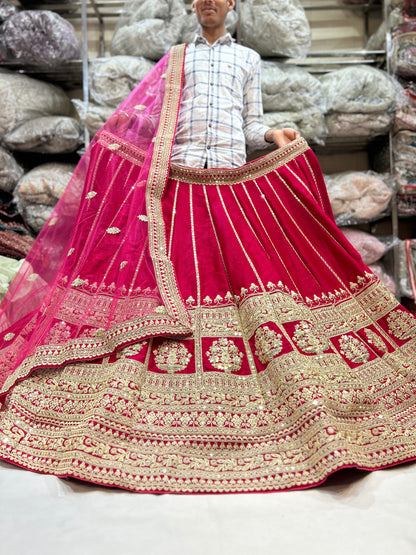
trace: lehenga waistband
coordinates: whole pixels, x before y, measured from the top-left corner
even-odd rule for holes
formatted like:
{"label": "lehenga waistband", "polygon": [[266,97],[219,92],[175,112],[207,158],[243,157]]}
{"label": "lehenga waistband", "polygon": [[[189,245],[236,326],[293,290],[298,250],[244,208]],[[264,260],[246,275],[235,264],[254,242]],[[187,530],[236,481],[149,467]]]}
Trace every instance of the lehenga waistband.
{"label": "lehenga waistband", "polygon": [[237,183],[257,178],[286,164],[310,148],[305,139],[300,138],[279,149],[273,151],[238,168],[222,168],[204,169],[194,168],[172,164],[170,169],[169,178],[189,183],[198,184],[216,185]]}

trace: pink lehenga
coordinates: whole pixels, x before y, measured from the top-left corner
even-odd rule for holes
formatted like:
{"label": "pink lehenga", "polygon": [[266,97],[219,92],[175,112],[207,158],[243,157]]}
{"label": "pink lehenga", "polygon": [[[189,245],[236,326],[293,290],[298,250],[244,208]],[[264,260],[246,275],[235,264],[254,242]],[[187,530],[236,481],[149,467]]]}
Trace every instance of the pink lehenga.
{"label": "pink lehenga", "polygon": [[0,458],[29,469],[144,492],[249,492],[304,488],[320,483],[331,473],[345,466],[373,470],[416,458],[416,319],[404,309],[367,268],[334,223],[321,172],[313,154],[303,138],[237,169],[199,170],[169,164],[180,101],[184,47],[175,47],[137,88],[93,140],[64,195],[32,249],[3,302],[0,324],[1,360]]}

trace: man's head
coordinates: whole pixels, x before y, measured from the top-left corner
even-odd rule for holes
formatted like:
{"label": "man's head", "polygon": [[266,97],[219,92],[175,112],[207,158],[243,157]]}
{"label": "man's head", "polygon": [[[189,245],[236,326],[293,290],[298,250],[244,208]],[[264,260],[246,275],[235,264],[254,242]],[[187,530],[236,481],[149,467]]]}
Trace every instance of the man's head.
{"label": "man's head", "polygon": [[193,0],[192,5],[192,10],[197,16],[199,22],[203,30],[225,29],[225,20],[228,13],[234,9],[235,5],[235,0]]}

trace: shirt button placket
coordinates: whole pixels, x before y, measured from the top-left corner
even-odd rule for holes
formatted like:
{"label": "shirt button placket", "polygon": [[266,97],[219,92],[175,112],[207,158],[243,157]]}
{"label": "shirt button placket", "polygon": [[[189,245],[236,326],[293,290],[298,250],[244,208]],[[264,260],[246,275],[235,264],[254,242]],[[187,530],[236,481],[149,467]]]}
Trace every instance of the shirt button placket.
{"label": "shirt button placket", "polygon": [[214,71],[213,72],[214,64],[214,46],[209,46],[209,66],[208,88],[209,100],[207,110],[208,108],[207,127],[208,125],[207,134],[207,144],[206,148],[207,152],[207,164],[210,168],[211,154],[210,156],[212,137],[212,113],[213,103]]}

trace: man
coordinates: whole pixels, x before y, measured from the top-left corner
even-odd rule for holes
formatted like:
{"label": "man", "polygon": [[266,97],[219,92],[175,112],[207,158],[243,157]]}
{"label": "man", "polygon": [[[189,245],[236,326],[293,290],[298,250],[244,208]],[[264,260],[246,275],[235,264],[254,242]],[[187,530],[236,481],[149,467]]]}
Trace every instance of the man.
{"label": "man", "polygon": [[172,158],[172,162],[194,167],[235,167],[243,165],[246,160],[246,144],[250,150],[260,150],[272,143],[282,147],[300,136],[293,128],[270,129],[262,124],[262,105],[260,83],[260,57],[252,50],[235,43],[227,32],[225,23],[228,12],[234,9],[236,0],[193,0],[192,9],[197,16],[202,32],[186,50],[184,82],[181,105]]}

